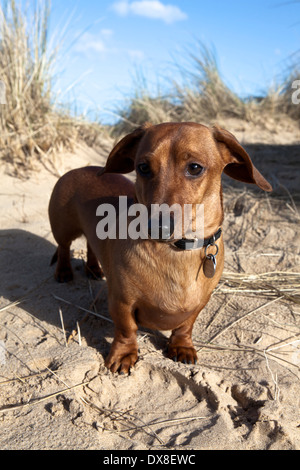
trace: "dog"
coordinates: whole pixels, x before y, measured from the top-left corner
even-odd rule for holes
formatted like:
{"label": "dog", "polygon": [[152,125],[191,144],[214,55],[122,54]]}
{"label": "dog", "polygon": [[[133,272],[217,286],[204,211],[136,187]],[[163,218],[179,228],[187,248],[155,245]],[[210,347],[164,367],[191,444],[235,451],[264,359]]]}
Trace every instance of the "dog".
{"label": "dog", "polygon": [[[246,151],[231,133],[217,126],[210,128],[196,122],[144,124],[120,140],[108,156],[105,167],[88,167],[72,170],[60,178],[54,188],[49,205],[49,217],[53,235],[58,245],[53,261],[58,261],[54,277],[61,282],[67,282],[73,277],[70,259],[70,243],[83,234],[87,240],[87,273],[99,278],[104,274],[107,281],[109,311],[115,326],[114,338],[105,365],[110,371],[127,374],[138,359],[137,333],[138,325],[152,329],[172,332],[169,339],[167,354],[168,358],[188,364],[197,364],[197,355],[192,340],[192,331],[195,320],[207,303],[221,276],[224,264],[224,247],[222,230],[223,212],[221,177],[223,172],[236,180],[256,185],[264,191],[272,191],[272,187],[255,167]],[[96,229],[99,218],[96,214],[98,205],[109,202],[115,206],[119,196],[127,196],[129,205],[139,202],[149,210],[152,204],[183,205],[203,204],[204,208],[204,239],[200,242],[183,237],[177,240],[172,239],[173,227],[171,221],[168,228],[171,235],[168,240],[154,239],[110,238],[98,239]],[[134,184],[123,175],[136,170],[136,180]],[[152,222],[149,215],[149,229]]]}

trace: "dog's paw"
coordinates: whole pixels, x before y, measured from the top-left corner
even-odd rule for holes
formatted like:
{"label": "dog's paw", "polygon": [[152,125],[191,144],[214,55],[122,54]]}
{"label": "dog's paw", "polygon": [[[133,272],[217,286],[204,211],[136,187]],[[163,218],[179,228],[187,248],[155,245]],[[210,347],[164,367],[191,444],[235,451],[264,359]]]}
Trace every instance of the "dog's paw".
{"label": "dog's paw", "polygon": [[197,355],[196,351],[193,347],[175,346],[170,345],[168,349],[168,353],[167,354],[168,358],[169,358],[176,362],[181,362],[185,364],[197,364]]}
{"label": "dog's paw", "polygon": [[63,267],[65,268],[57,269],[55,273],[55,278],[57,282],[61,283],[65,283],[70,281],[73,280],[73,274],[72,269],[68,267]]}
{"label": "dog's paw", "polygon": [[105,362],[105,366],[113,373],[118,372],[121,374],[129,374],[130,370],[135,364],[138,358],[137,350],[133,350],[133,351],[121,354],[116,351],[110,353]]}
{"label": "dog's paw", "polygon": [[104,274],[101,268],[98,264],[96,265],[90,265],[86,264],[85,270],[87,278],[94,280],[99,280],[103,278]]}

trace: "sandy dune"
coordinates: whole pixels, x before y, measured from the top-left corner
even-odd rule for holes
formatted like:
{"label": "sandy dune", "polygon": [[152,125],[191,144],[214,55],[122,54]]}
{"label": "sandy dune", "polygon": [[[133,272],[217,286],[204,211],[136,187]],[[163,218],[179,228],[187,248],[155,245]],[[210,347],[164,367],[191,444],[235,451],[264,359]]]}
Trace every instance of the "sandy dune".
{"label": "sandy dune", "polygon": [[[113,325],[92,312],[108,317],[105,281],[88,281],[84,274],[85,243],[80,239],[74,246],[75,280],[66,285],[57,284],[53,278],[54,268],[49,266],[55,247],[47,216],[48,200],[57,177],[43,166],[28,179],[23,181],[10,176],[6,167],[2,165],[0,199],[1,220],[0,243],[0,449],[9,449],[300,449],[300,305],[300,274],[292,276],[285,273],[299,273],[300,259],[299,200],[299,180],[300,168],[299,131],[288,127],[282,133],[272,129],[259,136],[257,129],[232,122],[227,127],[243,141],[257,166],[274,185],[274,193],[270,197],[255,189],[224,179],[226,216],[224,227],[226,254],[224,277],[207,306],[197,320],[193,335],[200,359],[196,367],[171,362],[164,355],[168,333],[139,331],[140,359],[129,377],[114,375],[105,370],[104,360],[113,337]],[[87,164],[103,164],[108,153],[79,147],[76,153],[59,157],[55,165],[60,172]],[[67,340],[66,344],[59,313],[61,309]]]}

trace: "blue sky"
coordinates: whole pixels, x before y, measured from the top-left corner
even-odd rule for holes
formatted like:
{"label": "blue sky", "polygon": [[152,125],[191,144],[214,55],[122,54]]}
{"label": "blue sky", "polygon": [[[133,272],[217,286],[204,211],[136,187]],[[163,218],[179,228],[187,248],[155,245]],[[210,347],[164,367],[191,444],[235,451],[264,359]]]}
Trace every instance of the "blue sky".
{"label": "blue sky", "polygon": [[289,56],[299,49],[300,39],[300,2],[282,0],[112,0],[52,0],[51,33],[55,38],[63,36],[64,40],[56,67],[57,76],[56,89],[60,91],[62,101],[76,101],[79,110],[90,110],[98,113],[103,121],[114,119],[112,113],[134,92],[134,82],[137,75],[145,77],[150,91],[155,92],[159,85],[163,91],[166,84],[165,77],[176,78],[178,73],[174,63],[187,64],[187,51],[196,52],[198,40],[215,49],[221,74],[234,91],[242,95],[255,94],[265,90],[287,65]]}

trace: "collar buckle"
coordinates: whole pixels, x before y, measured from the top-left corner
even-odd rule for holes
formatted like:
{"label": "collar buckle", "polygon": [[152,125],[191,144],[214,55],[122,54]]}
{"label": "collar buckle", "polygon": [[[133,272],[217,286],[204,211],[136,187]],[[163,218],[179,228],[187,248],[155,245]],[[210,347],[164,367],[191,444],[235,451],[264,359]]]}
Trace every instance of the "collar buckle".
{"label": "collar buckle", "polygon": [[215,246],[217,249],[217,253],[213,256],[216,256],[218,252],[218,247],[215,242],[220,238],[222,233],[222,229],[220,227],[219,230],[211,237],[203,240],[195,239],[181,239],[171,244],[182,251],[189,251],[202,248],[205,247],[205,251],[207,252],[207,248],[210,246]]}

